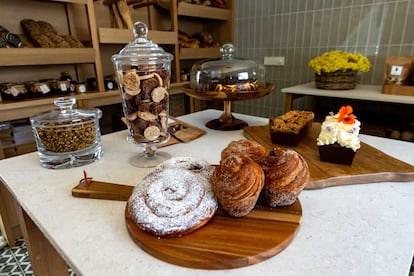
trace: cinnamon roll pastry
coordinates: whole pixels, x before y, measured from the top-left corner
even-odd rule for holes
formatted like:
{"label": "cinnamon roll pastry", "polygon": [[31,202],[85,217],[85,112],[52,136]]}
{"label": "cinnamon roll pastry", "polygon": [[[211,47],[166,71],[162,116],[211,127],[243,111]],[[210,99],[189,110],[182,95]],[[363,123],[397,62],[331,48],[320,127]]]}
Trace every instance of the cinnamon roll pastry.
{"label": "cinnamon roll pastry", "polygon": [[254,161],[258,162],[263,159],[266,155],[266,150],[260,143],[253,141],[245,139],[241,139],[237,141],[233,141],[228,144],[227,147],[222,150],[221,155],[221,159],[225,159],[227,156],[232,155],[245,155],[249,157]]}
{"label": "cinnamon roll pastry", "polygon": [[247,215],[255,206],[264,184],[264,174],[262,169],[259,164],[248,157],[244,155],[230,155],[221,160],[219,165],[215,169],[211,178],[211,182],[213,187],[214,192],[222,208],[229,216],[240,217]]}
{"label": "cinnamon roll pastry", "polygon": [[280,146],[275,146],[273,150],[269,152],[266,158],[261,163],[261,165],[265,174],[265,184],[261,196],[264,202],[271,207],[284,206],[293,204],[300,193],[306,185],[310,177],[307,163],[301,155],[291,148]]}
{"label": "cinnamon roll pastry", "polygon": [[196,230],[205,225],[213,216],[218,206],[212,187],[208,179],[200,174],[195,173],[183,168],[174,167],[176,168],[165,168],[161,170],[155,170],[146,176],[134,189],[132,194],[127,203],[127,213],[140,229],[151,233],[159,237],[180,237]]}

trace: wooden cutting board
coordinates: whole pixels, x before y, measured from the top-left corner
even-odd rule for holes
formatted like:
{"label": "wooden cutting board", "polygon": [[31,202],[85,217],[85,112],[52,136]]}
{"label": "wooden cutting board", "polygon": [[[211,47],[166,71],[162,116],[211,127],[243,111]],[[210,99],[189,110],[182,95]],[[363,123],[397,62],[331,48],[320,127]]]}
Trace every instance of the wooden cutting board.
{"label": "wooden cutting board", "polygon": [[[138,246],[151,255],[166,262],[185,267],[204,269],[226,269],[247,266],[261,262],[275,255],[288,246],[295,236],[299,229],[302,217],[302,209],[299,199],[294,204],[286,207],[272,208],[258,206],[246,216],[242,218],[235,218],[227,216],[219,209],[211,220],[202,228],[185,236],[178,238],[159,238],[140,229],[131,219],[125,207],[125,218],[127,229],[132,239]],[[92,180],[86,186],[83,180],[71,190],[74,197],[117,200],[127,201],[133,190],[134,186],[122,185]]]}
{"label": "wooden cutting board", "polygon": [[[397,181],[401,182],[408,181],[414,181],[414,166],[392,157],[369,145],[361,142],[361,147],[356,155],[352,165],[343,165],[319,161],[319,152],[316,143],[316,139],[320,131],[320,123],[313,123],[312,127],[307,135],[297,146],[293,148],[305,158],[309,166],[311,179],[305,189],[315,189],[339,185],[358,184],[391,181]],[[268,127],[269,126],[253,126],[244,128],[244,134],[246,138],[259,142],[269,150],[273,148]]]}
{"label": "wooden cutting board", "polygon": [[151,255],[166,262],[185,267],[201,269],[228,269],[252,265],[264,261],[278,253],[288,246],[295,236],[301,223],[302,214],[301,203],[297,200],[292,206],[277,208],[257,207],[244,218],[234,218],[227,216],[221,211],[216,212],[215,216],[202,228],[180,238],[159,238],[141,230],[132,220],[125,208],[126,223],[129,234],[139,247]]}

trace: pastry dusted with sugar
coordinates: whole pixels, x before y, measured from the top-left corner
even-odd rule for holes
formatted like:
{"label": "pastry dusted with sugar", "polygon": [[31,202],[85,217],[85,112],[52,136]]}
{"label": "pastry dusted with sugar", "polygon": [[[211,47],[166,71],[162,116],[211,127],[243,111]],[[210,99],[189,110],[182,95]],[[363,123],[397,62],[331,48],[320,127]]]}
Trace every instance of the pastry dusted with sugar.
{"label": "pastry dusted with sugar", "polygon": [[265,174],[265,184],[262,193],[262,197],[266,205],[272,207],[292,205],[300,193],[306,185],[310,177],[307,163],[301,155],[291,148],[282,146],[275,146],[272,151],[270,151],[265,159],[261,163],[261,165]]}
{"label": "pastry dusted with sugar", "polygon": [[[127,203],[127,214],[139,228],[160,237],[180,237],[190,233],[204,226],[213,216],[218,207],[218,203],[213,191],[212,186],[206,174],[208,167],[200,167],[200,164],[205,165],[205,162],[197,162],[191,159],[176,159],[163,165],[159,165],[154,171],[144,177],[142,181],[135,187],[132,194]],[[197,168],[195,171],[190,168]]]}
{"label": "pastry dusted with sugar", "polygon": [[165,161],[158,165],[155,169],[158,170],[162,170],[168,168],[180,168],[188,170],[194,173],[199,174],[209,180],[214,169],[214,166],[207,162],[207,161],[199,159],[193,157],[181,156],[176,156],[178,157],[173,157]]}
{"label": "pastry dusted with sugar", "polygon": [[254,161],[258,162],[263,159],[266,155],[266,149],[259,143],[254,141],[243,139],[241,139],[237,141],[233,141],[228,144],[227,147],[222,150],[221,155],[221,159],[225,159],[227,156],[234,155],[245,155],[249,157]]}
{"label": "pastry dusted with sugar", "polygon": [[236,217],[242,217],[248,214],[255,206],[264,184],[264,174],[262,169],[258,163],[254,161],[246,155],[229,155],[220,161],[220,164],[215,169],[211,178],[211,182],[213,187],[214,192],[222,208],[228,215]]}

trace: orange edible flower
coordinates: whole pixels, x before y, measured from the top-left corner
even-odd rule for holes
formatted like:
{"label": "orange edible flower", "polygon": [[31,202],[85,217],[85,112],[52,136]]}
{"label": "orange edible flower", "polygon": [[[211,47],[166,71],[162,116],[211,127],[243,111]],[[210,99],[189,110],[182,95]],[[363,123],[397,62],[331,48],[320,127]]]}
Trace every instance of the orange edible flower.
{"label": "orange edible flower", "polygon": [[339,113],[338,122],[342,122],[345,124],[354,124],[355,122],[355,116],[351,113],[353,112],[353,108],[349,105],[345,106],[342,106],[339,111]]}

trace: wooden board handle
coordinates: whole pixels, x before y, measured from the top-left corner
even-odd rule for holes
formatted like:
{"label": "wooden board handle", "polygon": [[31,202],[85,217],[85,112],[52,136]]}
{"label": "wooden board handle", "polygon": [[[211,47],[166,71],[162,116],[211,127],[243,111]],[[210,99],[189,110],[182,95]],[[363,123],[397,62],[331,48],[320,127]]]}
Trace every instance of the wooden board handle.
{"label": "wooden board handle", "polygon": [[101,199],[112,200],[127,201],[132,193],[134,186],[125,185],[96,181],[91,180],[88,184],[82,179],[79,184],[72,189],[72,196],[77,197],[86,198]]}

